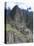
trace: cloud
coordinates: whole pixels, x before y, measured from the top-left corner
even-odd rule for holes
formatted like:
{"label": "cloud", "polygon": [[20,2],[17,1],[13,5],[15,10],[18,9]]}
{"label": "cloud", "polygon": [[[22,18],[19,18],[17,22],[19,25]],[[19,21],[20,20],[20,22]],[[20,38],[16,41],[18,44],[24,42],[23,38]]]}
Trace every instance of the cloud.
{"label": "cloud", "polygon": [[31,7],[34,12],[34,7],[33,3],[34,5],[34,0],[9,0],[11,1],[7,0],[5,1],[8,2],[7,8],[9,5],[12,9],[16,4],[19,4],[17,2],[25,4],[27,4],[22,7],[25,8],[25,9],[30,6],[31,6]]}

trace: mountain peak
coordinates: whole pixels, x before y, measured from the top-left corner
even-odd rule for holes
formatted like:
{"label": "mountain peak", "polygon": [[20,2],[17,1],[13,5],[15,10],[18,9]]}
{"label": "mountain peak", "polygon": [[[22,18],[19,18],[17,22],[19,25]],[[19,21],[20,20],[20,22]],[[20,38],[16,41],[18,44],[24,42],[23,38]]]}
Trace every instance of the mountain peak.
{"label": "mountain peak", "polygon": [[18,5],[17,5],[15,6],[14,7],[14,8],[18,8]]}

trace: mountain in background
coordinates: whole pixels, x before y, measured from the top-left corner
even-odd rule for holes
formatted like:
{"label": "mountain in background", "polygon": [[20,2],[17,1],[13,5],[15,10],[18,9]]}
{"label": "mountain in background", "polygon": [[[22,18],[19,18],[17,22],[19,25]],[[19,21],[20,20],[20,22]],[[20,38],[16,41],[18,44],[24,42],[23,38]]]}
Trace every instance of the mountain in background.
{"label": "mountain in background", "polygon": [[11,10],[9,7],[8,11],[6,8],[6,23],[11,23],[13,21],[19,23],[24,23],[22,22],[26,23],[27,27],[31,29],[33,29],[33,12],[31,11],[30,13],[28,10],[20,9],[17,5]]}

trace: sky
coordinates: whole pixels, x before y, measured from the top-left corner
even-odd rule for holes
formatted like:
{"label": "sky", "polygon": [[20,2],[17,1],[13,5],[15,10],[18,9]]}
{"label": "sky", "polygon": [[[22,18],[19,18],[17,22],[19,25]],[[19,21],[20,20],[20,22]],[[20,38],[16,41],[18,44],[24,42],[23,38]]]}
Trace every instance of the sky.
{"label": "sky", "polygon": [[28,11],[34,11],[34,7],[33,3],[34,5],[34,0],[8,0],[4,1],[7,2],[7,6],[6,6],[8,10],[8,6],[9,7],[12,9],[16,4],[22,9],[26,9],[30,7],[31,7],[31,10]]}

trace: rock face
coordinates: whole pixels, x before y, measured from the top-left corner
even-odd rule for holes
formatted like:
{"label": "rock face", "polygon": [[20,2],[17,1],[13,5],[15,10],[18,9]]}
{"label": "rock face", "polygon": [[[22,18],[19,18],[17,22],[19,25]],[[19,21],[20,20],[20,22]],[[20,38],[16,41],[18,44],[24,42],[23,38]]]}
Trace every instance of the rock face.
{"label": "rock face", "polygon": [[[6,31],[7,31],[7,34],[6,34],[6,40],[7,40],[7,43],[21,43],[21,42],[32,42],[33,41],[33,37],[32,36],[34,35],[32,34],[33,30],[30,29],[30,25],[28,29],[28,24],[33,23],[32,21],[30,22],[31,19],[29,20],[29,18],[27,18],[32,16],[29,16],[29,14],[31,15],[34,15],[31,13],[31,14],[27,10],[24,10],[24,9],[23,10],[18,7],[17,5],[10,11],[10,15],[6,15],[6,23],[8,25],[9,24],[9,26],[7,27],[6,25]],[[33,29],[33,25],[31,24]],[[12,29],[16,29],[16,31]],[[8,28],[8,27],[10,27]],[[7,29],[9,29],[7,30]],[[29,13],[29,14],[28,14]],[[27,21],[26,21],[27,20]],[[10,25],[11,25],[11,26]],[[11,31],[12,31],[12,32]]]}

